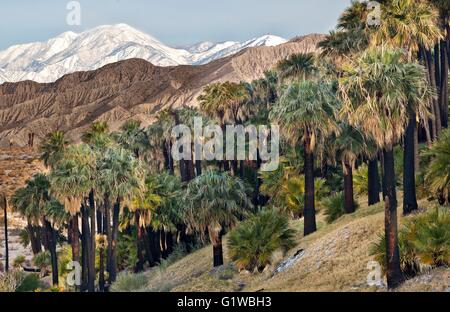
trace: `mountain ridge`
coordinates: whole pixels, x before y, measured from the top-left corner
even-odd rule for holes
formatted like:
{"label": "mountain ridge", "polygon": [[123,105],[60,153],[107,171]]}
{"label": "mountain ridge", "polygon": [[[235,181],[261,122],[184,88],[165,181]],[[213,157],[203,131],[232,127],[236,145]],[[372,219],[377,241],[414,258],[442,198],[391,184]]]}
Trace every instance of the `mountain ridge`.
{"label": "mountain ridge", "polygon": [[[65,32],[44,42],[36,42],[12,46],[0,52],[0,82],[18,82],[24,80],[32,80],[38,82],[52,82],[67,74],[79,71],[95,70],[107,64],[133,58],[141,58],[159,66],[194,65],[200,65],[208,63],[214,60],[234,54],[248,47],[263,46],[273,46],[285,43],[286,39],[271,35],[266,35],[248,40],[244,42],[230,41],[215,43],[203,42],[184,48],[173,48],[166,45],[157,39],[126,24],[117,24],[99,26],[81,33]],[[199,50],[194,47],[200,47],[204,48]]]}
{"label": "mountain ridge", "polygon": [[127,120],[132,118],[141,120],[144,127],[153,122],[158,111],[167,107],[198,106],[197,98],[204,86],[213,82],[224,81],[240,82],[253,80],[262,77],[265,71],[274,67],[277,62],[295,53],[317,52],[317,42],[323,39],[323,35],[308,35],[284,44],[270,47],[250,47],[230,56],[202,65],[156,66],[142,59],[131,59],[105,65],[97,70],[77,72],[65,75],[52,83],[39,83],[32,81],[25,81],[14,83],[8,82],[0,85],[0,147],[8,147],[10,142],[15,146],[26,146],[29,133],[36,133],[36,143],[49,132],[58,129],[66,132],[69,138],[75,141],[79,140],[81,134],[95,121],[107,121],[113,131],[117,129]]}

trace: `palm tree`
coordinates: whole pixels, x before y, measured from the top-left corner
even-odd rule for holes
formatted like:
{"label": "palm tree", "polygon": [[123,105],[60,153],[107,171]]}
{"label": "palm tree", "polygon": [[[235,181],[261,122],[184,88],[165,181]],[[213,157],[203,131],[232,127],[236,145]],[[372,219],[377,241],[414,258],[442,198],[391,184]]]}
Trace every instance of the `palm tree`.
{"label": "palm tree", "polygon": [[23,216],[30,219],[35,224],[41,223],[45,230],[45,234],[46,244],[51,256],[52,272],[52,279],[53,285],[58,285],[58,265],[56,249],[56,232],[52,224],[52,218],[56,215],[61,215],[61,213],[56,210],[62,210],[62,205],[55,199],[51,197],[49,193],[50,187],[50,183],[47,177],[43,174],[35,174],[31,180],[27,181],[27,187],[17,190],[13,197],[12,203],[14,208]]}
{"label": "palm tree", "polygon": [[319,145],[316,140],[323,140],[329,135],[339,130],[335,120],[335,113],[338,106],[338,101],[331,85],[324,82],[316,81],[305,81],[303,82],[295,82],[286,87],[270,114],[270,118],[281,125],[281,130],[289,141],[295,145],[302,141],[304,153],[305,196],[304,205],[304,235],[308,235],[317,230],[316,229],[314,190],[314,153]]}
{"label": "palm tree", "polygon": [[441,108],[442,124],[444,128],[448,128],[448,118],[449,114],[448,107],[448,76],[450,57],[450,27],[449,23],[450,15],[450,1],[446,0],[429,0],[436,8],[439,12],[439,25],[445,37],[440,42],[435,45],[435,55],[434,53],[435,62],[436,78],[437,76],[436,82],[439,92],[439,100]]}
{"label": "palm tree", "polygon": [[144,191],[144,181],[145,171],[141,162],[129,151],[119,147],[120,148],[108,148],[104,153],[98,166],[98,180],[97,187],[113,204],[112,219],[111,224],[111,212],[108,204],[105,211],[106,226],[108,241],[107,269],[109,273],[109,283],[115,282],[117,274],[117,243],[119,224],[119,216],[121,207],[131,203],[133,199],[138,194]]}
{"label": "palm tree", "polygon": [[122,125],[120,129],[121,131],[117,133],[113,133],[113,137],[118,144],[124,148],[129,150],[133,152],[136,158],[139,158],[142,154],[148,147],[149,142],[146,134],[144,130],[140,128],[141,124],[141,121],[132,119],[127,121]]}
{"label": "palm tree", "polygon": [[[427,1],[399,0],[395,0],[384,3],[382,10],[382,24],[372,33],[371,42],[374,46],[384,43],[406,50],[407,52],[405,56],[408,61],[415,59],[420,49],[423,51],[431,49],[434,45],[441,37],[441,33],[438,27],[438,13]],[[403,210],[404,214],[410,213],[418,208],[415,190],[416,186],[415,179],[415,164],[417,120],[417,111],[426,110],[428,105],[424,108],[418,108],[418,106],[429,102],[422,97],[417,97],[413,89],[407,94],[410,94],[408,110],[409,120],[404,139],[404,161],[403,188],[404,192],[403,203]],[[441,117],[439,104],[436,99],[433,99],[434,107],[434,121],[437,135],[440,131],[441,125]],[[435,78],[435,74],[433,73],[428,76],[432,86],[436,86]],[[425,61],[430,69],[433,64],[432,60]],[[427,120],[428,118],[418,115],[423,119]]]}
{"label": "palm tree", "polygon": [[155,182],[148,176],[145,181],[145,191],[137,193],[131,204],[129,206],[130,211],[134,213],[134,224],[137,229],[137,252],[138,260],[135,268],[135,272],[139,272],[143,270],[145,261],[144,258],[144,248],[147,254],[147,259],[150,265],[153,265],[154,260],[151,254],[149,254],[150,250],[149,246],[145,246],[144,236],[145,234],[145,230],[151,223],[154,217],[155,211],[162,201],[162,197],[157,194]]}
{"label": "palm tree", "polygon": [[185,219],[189,228],[196,231],[201,235],[207,232],[210,240],[213,246],[213,263],[214,267],[223,265],[222,236],[224,229],[234,225],[237,221],[239,217],[246,214],[246,209],[251,208],[252,204],[246,192],[246,189],[242,181],[231,176],[227,172],[222,173],[211,171],[207,171],[190,182],[187,187],[183,200],[186,204],[185,211]]}
{"label": "palm tree", "polygon": [[71,235],[72,253],[73,261],[79,262],[80,258],[79,231],[79,216],[81,211],[82,217],[82,242],[83,246],[82,251],[82,256],[84,284],[82,288],[87,287],[89,291],[94,291],[95,271],[95,265],[92,242],[92,235],[95,239],[95,227],[89,228],[89,224],[86,199],[89,195],[94,187],[97,176],[97,162],[98,154],[85,144],[78,145],[70,146],[66,151],[63,158],[59,161],[53,169],[50,176],[52,187],[52,194],[60,199],[63,203],[66,210],[71,216]]}
{"label": "palm tree", "polygon": [[106,143],[106,141],[110,138],[106,135],[109,133],[109,127],[106,121],[101,121],[99,122],[94,122],[88,130],[84,132],[81,138],[84,143],[102,145],[102,143]]}
{"label": "palm tree", "polygon": [[5,241],[5,271],[8,272],[9,268],[9,255],[8,236],[8,217],[7,210],[8,206],[6,194],[2,193],[0,193],[0,208],[2,208],[4,212],[4,221]]}
{"label": "palm tree", "polygon": [[171,132],[175,124],[174,115],[168,110],[163,110],[158,114],[155,122],[146,129],[146,134],[149,141],[149,145],[147,153],[150,157],[149,161],[154,163],[154,167],[159,168],[161,163],[163,163],[163,168],[174,174],[174,162],[171,153],[173,143],[172,140]]}
{"label": "palm tree", "polygon": [[426,171],[425,178],[426,183],[430,191],[439,197],[443,197],[441,203],[449,202],[450,190],[450,130],[443,131],[440,138],[429,148],[424,152],[424,156],[432,158]]}
{"label": "palm tree", "polygon": [[357,60],[353,61],[347,66],[340,84],[341,97],[343,101],[343,107],[341,113],[348,120],[349,124],[359,128],[372,137],[378,148],[383,150],[384,164],[384,172],[387,195],[385,201],[386,208],[385,213],[385,235],[390,238],[386,244],[387,252],[387,271],[388,287],[395,288],[404,280],[400,269],[397,226],[397,204],[393,149],[403,136],[409,119],[408,109],[410,97],[409,92],[414,91],[415,96],[422,91],[426,76],[425,69],[417,63],[409,63],[404,61],[404,56],[401,51],[387,49],[385,46],[378,49],[371,49],[363,53]]}
{"label": "palm tree", "polygon": [[69,141],[65,137],[64,132],[60,131],[55,131],[48,133],[42,141],[40,147],[41,155],[41,159],[46,167],[52,167],[63,157],[64,151],[67,147],[69,145]]}
{"label": "palm tree", "polygon": [[370,154],[368,141],[366,137],[360,130],[345,123],[342,123],[340,127],[339,135],[334,139],[330,140],[330,145],[331,154],[342,163],[344,175],[344,206],[346,214],[355,212],[355,204],[353,188],[353,171],[355,167],[357,159],[362,156]]}
{"label": "palm tree", "polygon": [[279,62],[276,66],[280,79],[284,80],[291,79],[301,79],[304,81],[313,75],[316,71],[315,61],[315,57],[313,53],[300,53],[298,54],[293,54],[288,58]]}

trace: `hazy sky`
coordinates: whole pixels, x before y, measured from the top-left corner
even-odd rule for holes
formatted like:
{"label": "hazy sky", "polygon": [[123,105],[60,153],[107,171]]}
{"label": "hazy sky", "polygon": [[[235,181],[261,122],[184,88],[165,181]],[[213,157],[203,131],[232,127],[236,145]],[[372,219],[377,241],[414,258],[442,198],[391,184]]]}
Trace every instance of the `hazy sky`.
{"label": "hazy sky", "polygon": [[121,23],[125,23],[144,31],[165,43],[174,46],[190,45],[202,41],[215,41],[236,40],[241,41],[265,34],[273,34],[288,38],[313,32],[324,33],[333,28],[339,15],[351,0],[188,0],[79,0],[81,7],[81,26],[69,26],[66,22],[68,0],[0,0],[0,50],[15,44],[37,41],[44,41],[67,30],[79,32],[99,25]]}

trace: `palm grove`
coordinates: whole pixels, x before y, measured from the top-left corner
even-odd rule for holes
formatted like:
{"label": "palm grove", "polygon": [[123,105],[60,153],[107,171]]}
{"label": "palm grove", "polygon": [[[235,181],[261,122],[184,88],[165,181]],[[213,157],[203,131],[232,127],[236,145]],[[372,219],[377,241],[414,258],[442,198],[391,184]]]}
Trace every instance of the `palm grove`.
{"label": "palm grove", "polygon": [[[367,21],[369,11],[366,3],[354,2],[340,17],[337,28],[319,43],[320,54],[296,54],[280,62],[262,78],[248,83],[215,83],[205,87],[199,99],[200,108],[167,109],[159,113],[154,123],[145,129],[138,120],[129,120],[116,132],[110,132],[106,123],[97,121],[84,133],[80,145],[69,142],[62,131],[48,133],[41,143],[42,160],[50,173],[37,175],[15,193],[11,201],[13,208],[27,220],[26,233],[34,254],[47,253],[50,260],[53,284],[58,285],[63,272],[57,245],[68,245],[71,259],[82,264],[81,291],[105,291],[116,279],[119,271],[132,269],[135,273],[154,266],[182,245],[187,252],[207,242],[212,243],[214,267],[223,264],[222,239],[227,232],[231,257],[241,269],[262,270],[270,261],[268,254],[281,247],[286,250],[292,247],[294,231],[289,228],[288,218],[304,218],[303,235],[317,231],[316,214],[317,205],[338,206],[334,211],[328,211],[330,222],[341,215],[354,213],[358,206],[356,195],[367,194],[369,206],[384,201],[385,223],[382,258],[389,287],[396,288],[407,276],[401,266],[397,223],[398,187],[403,195],[403,215],[418,211],[416,190],[420,188],[427,198],[447,206],[450,193],[449,134],[448,123],[449,1],[392,0],[382,2],[380,26],[368,26]],[[171,133],[173,126],[184,124],[193,129],[193,117],[199,117],[224,129],[228,125],[265,125],[276,122],[281,128],[281,165],[274,172],[260,172],[262,159],[204,161],[197,159],[174,161],[171,152],[175,139]],[[450,255],[443,253],[442,260],[436,264],[448,264]]]}

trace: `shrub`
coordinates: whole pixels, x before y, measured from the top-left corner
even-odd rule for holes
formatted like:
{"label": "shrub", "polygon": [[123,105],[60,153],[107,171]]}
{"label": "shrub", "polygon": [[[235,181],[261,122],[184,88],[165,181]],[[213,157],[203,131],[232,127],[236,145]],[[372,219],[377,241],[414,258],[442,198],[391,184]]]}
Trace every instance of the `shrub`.
{"label": "shrub", "polygon": [[146,276],[142,273],[138,274],[134,274],[127,272],[122,272],[117,276],[117,280],[111,285],[110,290],[112,292],[133,292],[142,291],[146,288],[148,284],[148,280]]}
{"label": "shrub", "polygon": [[33,257],[33,261],[34,265],[41,269],[41,275],[43,276],[48,272],[49,272],[51,265],[51,258],[50,253],[49,251],[45,251],[37,254]]}
{"label": "shrub", "polygon": [[[322,201],[322,206],[323,206],[325,210],[326,220],[329,224],[335,221],[345,214],[344,199],[344,194],[343,192],[339,192],[330,196]],[[359,208],[358,207],[358,203],[354,201],[355,209]]]}
{"label": "shrub", "polygon": [[435,211],[416,217],[407,225],[409,238],[418,256],[423,263],[434,266],[442,266],[450,264],[450,213],[442,209],[443,210],[436,209]]}
{"label": "shrub", "polygon": [[[400,264],[401,270],[405,277],[412,277],[421,272],[421,266],[416,254],[410,242],[407,238],[408,234],[406,230],[402,229],[399,233],[398,237],[398,241],[400,257]],[[370,255],[374,256],[376,261],[381,265],[382,271],[384,274],[386,271],[386,241],[384,235],[380,235],[378,242],[374,243],[371,247],[370,251]]]}
{"label": "shrub", "polygon": [[21,283],[17,288],[15,291],[18,292],[33,292],[39,288],[41,287],[41,283],[37,274],[26,274]]}
{"label": "shrub", "polygon": [[[403,274],[407,277],[411,277],[420,272],[423,265],[441,266],[450,264],[450,214],[443,210],[438,210],[421,215],[415,216],[409,220],[403,228],[399,232],[399,238],[400,263]],[[384,273],[386,261],[386,251],[385,238],[383,234],[378,242],[372,245],[370,252],[381,265]]]}
{"label": "shrub", "polygon": [[368,194],[368,165],[364,164],[361,166],[356,170],[355,171],[353,175],[353,181],[354,193],[357,195],[361,195]]}
{"label": "shrub", "polygon": [[286,216],[280,215],[276,212],[271,210],[263,211],[238,225],[229,235],[228,240],[228,245],[232,259],[240,269],[245,269],[253,271],[255,268],[260,271],[271,262],[271,256],[275,251],[280,249],[286,251],[294,246],[293,236],[295,231],[289,228],[288,220]]}

